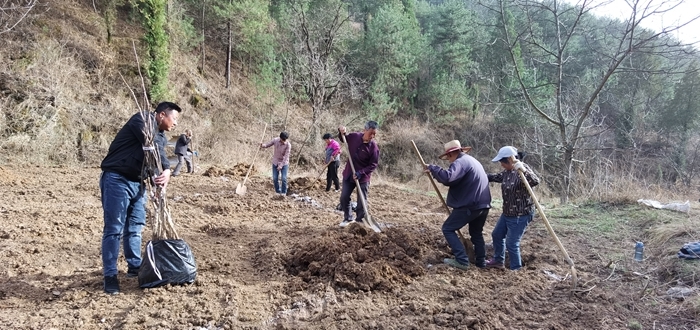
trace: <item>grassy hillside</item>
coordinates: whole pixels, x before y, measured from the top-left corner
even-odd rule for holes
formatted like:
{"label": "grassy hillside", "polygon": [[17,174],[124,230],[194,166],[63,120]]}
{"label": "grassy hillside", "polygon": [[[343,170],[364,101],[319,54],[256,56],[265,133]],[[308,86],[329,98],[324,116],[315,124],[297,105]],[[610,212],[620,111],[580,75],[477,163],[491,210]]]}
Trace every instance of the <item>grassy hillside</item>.
{"label": "grassy hillside", "polygon": [[[107,44],[107,34],[104,18],[94,10],[90,1],[58,0],[37,8],[14,30],[2,36],[5,46],[0,49],[0,100],[2,107],[0,126],[2,135],[0,163],[67,164],[97,165],[104,156],[114,134],[138,108],[131,93],[141,101],[143,92],[134,50],[138,55],[142,68],[144,59],[141,28],[129,14],[129,8],[120,8],[111,42]],[[173,42],[170,78],[172,100],[184,107],[177,129],[171,133],[174,137],[190,127],[195,133],[195,142],[203,162],[227,164],[250,161],[265,124],[269,124],[265,139],[274,138],[282,129],[290,132],[293,145],[293,164],[307,165],[320,155],[320,141],[306,141],[310,118],[309,105],[301,103],[286,103],[273,107],[264,104],[250,85],[246,72],[239,63],[233,62],[232,86],[226,89],[223,75],[225,60],[224,49],[207,48],[205,75],[200,74],[199,50],[181,49]],[[440,150],[443,141],[461,137],[454,131],[446,136],[433,133],[431,128],[408,119],[381,129],[378,139],[384,148],[383,164],[403,164],[395,170],[404,180],[412,178],[416,162],[407,140],[414,138],[427,153],[426,158]],[[350,108],[323,113],[320,119],[321,130],[332,132],[339,124],[358,130],[367,119]],[[482,150],[487,158],[490,151]]]}
{"label": "grassy hillside", "polygon": [[[3,137],[1,162],[10,163],[98,164],[117,130],[138,109],[130,91],[141,100],[143,91],[136,62],[135,49],[143,66],[144,59],[141,28],[128,17],[128,11],[121,11],[111,42],[107,43],[104,19],[93,10],[89,1],[54,1],[37,9],[14,30],[2,36],[5,46],[0,49],[0,83],[2,114],[0,121]],[[209,52],[207,72],[212,73],[204,78],[198,72],[196,51],[182,51],[173,44],[170,77],[172,100],[184,107],[179,126],[171,134],[176,135],[188,128],[194,129],[197,144],[203,159],[216,163],[228,163],[246,160],[252,148],[247,147],[259,139],[265,122],[271,124],[266,139],[285,129],[290,131],[293,142],[302,141],[306,110],[304,106],[288,106],[278,109],[264,109],[256,101],[255,91],[249,87],[247,79],[234,63],[233,85],[226,90],[220,72],[224,69],[215,49]]]}
{"label": "grassy hillside", "polygon": [[[3,42],[0,52],[0,163],[98,165],[116,132],[137,109],[132,92],[141,100],[143,91],[135,51],[143,69],[145,57],[142,39],[143,31],[128,6],[119,8],[111,42],[107,42],[105,19],[89,0],[59,0],[40,4],[11,32],[0,35]],[[267,153],[252,160],[264,126],[268,125],[265,140],[273,137],[283,130],[290,132],[293,146],[291,175],[316,171],[317,160],[321,155],[321,140],[307,140],[311,115],[310,105],[300,102],[284,102],[274,106],[267,105],[252,86],[246,68],[234,60],[231,88],[224,88],[225,46],[212,41],[207,43],[205,67],[202,75],[200,51],[173,42],[171,46],[170,87],[173,101],[185,107],[178,126],[170,135],[177,136],[187,128],[193,129],[201,164],[217,164],[226,166],[253,161],[261,168],[267,168]],[[413,118],[397,118],[381,127],[377,139],[382,149],[380,174],[403,182],[418,180],[421,170],[410,143],[414,139],[427,162],[435,162],[444,142],[455,139],[473,147],[471,154],[484,163],[488,171],[500,170],[489,161],[501,146],[527,140],[517,125],[507,127],[494,125],[492,118],[481,113],[472,118],[466,114],[446,123],[426,123]],[[637,165],[627,168],[608,166],[610,173],[584,183],[571,198],[597,199],[632,194],[632,198],[668,197],[669,192],[650,183],[630,179]],[[339,124],[357,130],[368,119],[352,105],[347,104],[322,113],[319,119],[321,131],[333,132]],[[693,187],[681,187],[674,192],[682,199],[692,192]],[[556,176],[546,174],[544,166],[538,166],[546,183]],[[547,184],[539,188],[541,194],[548,195]],[[581,178],[588,176],[582,172],[576,174]],[[643,190],[646,196],[635,196]],[[656,166],[647,166],[652,173]]]}

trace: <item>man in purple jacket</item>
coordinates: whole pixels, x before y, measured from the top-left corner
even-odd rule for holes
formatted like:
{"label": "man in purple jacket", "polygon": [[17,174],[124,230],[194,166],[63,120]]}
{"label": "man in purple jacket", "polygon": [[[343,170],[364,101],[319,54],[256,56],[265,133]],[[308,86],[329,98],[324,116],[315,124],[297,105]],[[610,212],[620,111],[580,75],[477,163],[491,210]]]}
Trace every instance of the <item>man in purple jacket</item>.
{"label": "man in purple jacket", "polygon": [[[342,141],[342,135],[345,135],[345,140],[347,144],[349,154],[349,158],[342,174],[343,178],[340,200],[341,209],[344,215],[344,220],[339,224],[342,228],[354,221],[350,212],[350,197],[353,191],[356,187],[355,179],[357,179],[360,186],[356,194],[359,201],[361,191],[367,202],[368,190],[370,183],[372,173],[378,166],[380,151],[378,146],[374,139],[378,125],[376,121],[368,121],[365,125],[363,132],[357,132],[346,134],[346,128],[342,126],[338,128]],[[358,203],[356,209],[356,221],[361,223],[365,215],[363,203]],[[352,174],[352,166],[349,164],[351,158],[356,172]]]}
{"label": "man in purple jacket", "polygon": [[483,269],[486,265],[486,257],[485,244],[483,236],[483,227],[490,209],[491,197],[488,177],[482,165],[474,158],[465,153],[470,147],[463,148],[457,139],[444,144],[445,151],[439,158],[450,162],[449,169],[444,169],[437,165],[426,165],[425,172],[430,172],[435,180],[449,187],[446,204],[454,209],[442,225],[443,234],[451,248],[455,258],[444,259],[444,263],[463,270],[467,269],[469,262],[465,249],[456,232],[463,227],[468,224],[469,228],[470,239],[474,246],[476,266]]}

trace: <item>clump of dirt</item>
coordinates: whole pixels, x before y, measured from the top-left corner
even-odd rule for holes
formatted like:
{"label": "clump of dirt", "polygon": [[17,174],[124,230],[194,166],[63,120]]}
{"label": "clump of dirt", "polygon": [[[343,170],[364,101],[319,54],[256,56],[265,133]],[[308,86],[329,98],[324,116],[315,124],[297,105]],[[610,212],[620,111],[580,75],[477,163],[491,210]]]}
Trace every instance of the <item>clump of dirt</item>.
{"label": "clump of dirt", "polygon": [[[226,175],[233,176],[237,176],[241,177],[245,176],[248,171],[248,168],[252,165],[243,163],[239,163],[230,168],[225,168],[219,167],[215,165],[208,168],[203,174],[204,176],[213,177],[217,177]],[[253,164],[250,170],[250,175],[257,175],[257,170]]]}
{"label": "clump of dirt", "polygon": [[357,223],[353,223],[344,230],[327,231],[320,236],[297,245],[291,249],[291,254],[286,257],[285,264],[288,273],[298,277],[306,283],[332,282],[334,286],[350,290],[371,291],[391,291],[400,286],[408,284],[415,278],[425,273],[423,258],[426,248],[411,233],[398,228],[393,228],[385,233],[376,233]]}
{"label": "clump of dirt", "polygon": [[316,190],[320,190],[325,189],[325,178],[321,179],[314,177],[298,177],[288,181],[288,188],[293,191]]}

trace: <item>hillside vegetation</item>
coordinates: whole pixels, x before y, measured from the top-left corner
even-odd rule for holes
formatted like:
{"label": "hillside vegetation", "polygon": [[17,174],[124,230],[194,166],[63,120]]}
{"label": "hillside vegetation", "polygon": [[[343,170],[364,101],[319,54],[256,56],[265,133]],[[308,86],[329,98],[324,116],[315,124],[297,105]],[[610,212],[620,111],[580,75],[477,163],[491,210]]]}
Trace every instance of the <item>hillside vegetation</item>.
{"label": "hillside vegetation", "polygon": [[[700,143],[697,131],[700,106],[697,50],[672,38],[673,28],[658,32],[641,29],[638,20],[598,18],[560,1],[318,0],[26,0],[12,2],[34,6],[24,17],[21,9],[0,12],[0,193],[6,202],[0,205],[0,328],[27,329],[483,329],[697,329],[700,306],[698,260],[683,260],[675,255],[684,244],[700,240],[696,201]],[[119,259],[120,295],[104,295],[100,244],[103,224],[98,167],[118,129],[141,107],[148,108],[166,99],[185,108],[170,138],[192,128],[199,171],[170,180],[167,197],[179,233],[191,245],[199,270],[194,284],[140,290],[136,279],[127,279],[125,259]],[[572,268],[538,214],[522,239],[523,268],[519,272],[471,267],[464,272],[441,262],[452,254],[439,228],[445,219],[444,209],[422,171],[410,141],[414,140],[426,161],[436,162],[445,142],[458,138],[491,174],[501,168],[490,161],[502,145],[513,145],[528,154],[526,160],[544,181],[535,188],[553,229],[575,263],[578,283],[573,287]],[[372,176],[370,210],[384,231],[377,234],[358,224],[339,228],[338,194],[326,191],[318,179],[322,132],[334,132],[339,124],[358,131],[366,120],[379,120],[380,170]],[[255,152],[266,124],[265,140],[287,130],[293,145],[289,197],[274,196],[269,177],[269,152]],[[688,213],[654,209],[636,203],[640,197],[666,202],[690,200]],[[493,185],[493,203],[483,232],[487,241],[502,209],[499,185]],[[233,192],[251,163],[255,166],[243,196]],[[646,243],[642,262],[632,259],[637,240]],[[651,6],[644,11],[653,18],[666,8]],[[630,0],[631,5],[674,3]]]}
{"label": "hillside vegetation", "polygon": [[[167,99],[186,106],[174,136],[189,127],[195,131],[195,142],[203,162],[217,164],[249,163],[264,125],[269,124],[267,139],[287,129],[295,148],[292,161],[298,171],[312,170],[319,156],[320,135],[342,125],[358,130],[366,120],[378,120],[382,126],[378,139],[382,148],[381,172],[405,182],[421,173],[409,142],[414,139],[429,161],[440,152],[443,143],[456,138],[473,147],[472,154],[486,163],[502,145],[513,145],[529,154],[527,161],[542,174],[548,188],[565,202],[569,197],[601,199],[626,193],[631,184],[653,195],[669,189],[685,194],[693,190],[700,158],[696,130],[700,98],[693,92],[700,84],[696,51],[672,38],[673,27],[660,32],[642,29],[629,19],[613,20],[592,16],[583,8],[553,1],[534,3],[500,0],[466,3],[457,1],[263,0],[194,2],[188,1],[63,0],[38,3],[17,26],[0,35],[4,44],[0,50],[1,162],[98,165],[116,131],[138,108],[135,99],[143,100],[144,87],[152,104]],[[651,6],[650,16],[659,15],[663,8]],[[552,16],[563,29],[552,27]]]}

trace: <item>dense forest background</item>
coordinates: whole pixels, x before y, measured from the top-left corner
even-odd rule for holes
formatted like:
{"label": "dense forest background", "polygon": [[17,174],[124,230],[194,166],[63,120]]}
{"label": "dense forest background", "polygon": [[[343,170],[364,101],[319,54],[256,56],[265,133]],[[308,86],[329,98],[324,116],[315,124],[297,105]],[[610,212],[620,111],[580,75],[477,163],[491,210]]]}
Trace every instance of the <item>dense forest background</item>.
{"label": "dense forest background", "polygon": [[299,167],[313,167],[324,132],[332,131],[340,124],[359,129],[366,120],[377,120],[381,124],[382,173],[405,182],[420,176],[410,139],[434,159],[444,143],[455,138],[474,148],[472,154],[486,164],[502,145],[512,145],[528,153],[527,160],[545,179],[544,189],[566,202],[572,197],[599,199],[633,190],[696,192],[697,173],[700,166],[700,140],[696,130],[700,121],[700,75],[697,49],[674,38],[674,31],[687,21],[657,32],[643,27],[645,22],[672,8],[679,1],[629,0],[631,16],[612,19],[590,13],[601,2],[585,1],[480,0],[476,1],[370,0],[25,0],[18,3],[5,0],[0,21],[0,145],[3,163],[66,164],[98,165],[116,131],[139,106],[146,108],[166,99],[187,105],[180,124],[194,128],[200,154],[214,164],[249,161],[264,122],[275,131],[290,130],[295,150],[292,161]]}

